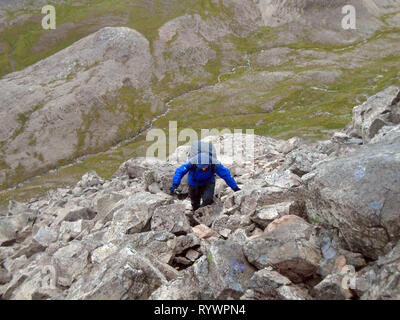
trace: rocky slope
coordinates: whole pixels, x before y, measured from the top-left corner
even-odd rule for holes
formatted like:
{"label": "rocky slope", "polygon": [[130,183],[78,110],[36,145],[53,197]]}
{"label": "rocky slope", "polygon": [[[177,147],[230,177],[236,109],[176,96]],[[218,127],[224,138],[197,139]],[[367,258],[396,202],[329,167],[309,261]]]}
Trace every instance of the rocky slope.
{"label": "rocky slope", "polygon": [[[111,180],[105,181],[94,172],[88,172],[74,188],[54,190],[44,197],[24,203],[10,202],[7,215],[0,218],[0,292],[2,299],[295,299],[400,299],[400,227],[399,204],[400,88],[389,87],[354,109],[354,118],[345,131],[334,133],[330,140],[310,144],[297,137],[287,141],[255,136],[255,164],[253,168],[248,161],[229,166],[242,190],[234,193],[221,180],[217,180],[215,204],[192,213],[188,199],[178,199],[167,194],[175,167],[175,155],[186,155],[188,146],[181,147],[166,162],[156,159],[133,158],[123,164]],[[218,147],[233,136],[225,135],[207,138]],[[235,142],[240,148],[243,136],[234,136]]]}
{"label": "rocky slope", "polygon": [[[358,30],[342,32],[340,25],[342,1],[200,1],[189,2],[175,1],[115,1],[112,9],[108,1],[102,0],[85,11],[85,1],[59,1],[57,30],[46,32],[40,28],[40,16],[34,10],[42,1],[18,1],[18,11],[7,16],[10,2],[1,3],[4,17],[1,21],[3,30],[0,34],[0,63],[4,76],[0,81],[0,188],[4,189],[15,186],[22,181],[74,161],[80,156],[108,150],[111,146],[144,130],[151,121],[171,107],[171,112],[155,122],[155,126],[165,128],[169,120],[177,120],[180,127],[208,128],[221,127],[256,128],[257,134],[289,138],[296,135],[318,139],[329,135],[331,130],[341,128],[349,121],[351,107],[387,86],[398,83],[400,42],[396,14],[400,9],[398,1],[349,1],[358,8]],[[112,171],[129,157],[122,151],[113,156]],[[17,71],[9,74],[9,61],[14,61]],[[172,103],[167,102],[178,96]]]}

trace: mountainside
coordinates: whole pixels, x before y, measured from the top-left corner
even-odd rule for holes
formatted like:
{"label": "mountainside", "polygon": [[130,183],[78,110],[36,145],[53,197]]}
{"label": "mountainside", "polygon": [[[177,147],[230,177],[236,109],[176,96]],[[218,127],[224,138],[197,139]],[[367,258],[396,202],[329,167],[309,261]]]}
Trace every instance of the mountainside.
{"label": "mountainside", "polygon": [[[0,299],[285,299],[296,300],[329,299],[400,299],[400,285],[398,278],[400,267],[400,218],[398,213],[400,189],[399,173],[400,135],[400,88],[388,87],[353,110],[353,120],[345,130],[334,133],[330,140],[309,143],[297,137],[287,141],[259,136],[254,137],[254,168],[248,160],[228,166],[242,190],[234,192],[219,178],[216,183],[215,204],[191,212],[189,199],[177,198],[167,193],[176,167],[175,156],[188,154],[189,146],[182,146],[166,161],[150,158],[133,158],[121,165],[111,180],[105,181],[93,171],[86,173],[74,187],[52,190],[47,196],[24,203],[11,202],[6,214],[0,217]],[[243,152],[245,135],[227,135],[207,137],[219,150],[232,138],[235,154]],[[182,183],[183,197],[187,196],[187,181]]]}
{"label": "mountainside", "polygon": [[[168,128],[168,121],[178,121],[178,128],[255,128],[257,134],[288,138],[298,135],[311,140],[326,138],[333,129],[341,129],[351,119],[351,108],[389,85],[399,85],[399,28],[397,18],[400,11],[399,1],[350,1],[357,9],[357,31],[343,31],[341,27],[343,1],[205,1],[123,1],[95,0],[87,6],[85,1],[55,1],[57,12],[57,30],[42,31],[37,9],[43,2],[21,1],[11,7],[9,2],[2,2],[0,28],[0,74],[5,74],[0,81],[0,155],[0,185],[5,189],[55,168],[57,173],[65,171],[63,165],[73,163],[81,156],[106,151],[105,155],[89,157],[78,162],[82,165],[70,167],[67,175],[40,177],[27,187],[30,194],[47,190],[49,184],[75,183],[84,170],[91,167],[107,177],[134,152],[141,156],[146,145],[142,136],[135,140],[129,139],[151,127]],[[110,147],[126,139],[129,147],[108,151]],[[11,198],[8,192],[1,195],[1,203]],[[25,197],[26,192],[21,188],[18,197]],[[10,73],[14,69],[24,69]]]}

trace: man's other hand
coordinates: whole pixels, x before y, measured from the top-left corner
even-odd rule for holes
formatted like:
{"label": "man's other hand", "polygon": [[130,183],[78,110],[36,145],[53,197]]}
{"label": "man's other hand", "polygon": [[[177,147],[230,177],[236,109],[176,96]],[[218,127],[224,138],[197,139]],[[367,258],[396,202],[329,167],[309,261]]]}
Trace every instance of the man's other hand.
{"label": "man's other hand", "polygon": [[174,194],[175,190],[179,187],[177,186],[179,185],[173,184],[170,189],[170,193],[173,194]]}

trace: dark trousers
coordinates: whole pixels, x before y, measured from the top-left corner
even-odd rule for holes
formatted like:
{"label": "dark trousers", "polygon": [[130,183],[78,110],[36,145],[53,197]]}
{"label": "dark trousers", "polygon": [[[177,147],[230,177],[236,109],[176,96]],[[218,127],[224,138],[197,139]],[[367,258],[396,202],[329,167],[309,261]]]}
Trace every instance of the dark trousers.
{"label": "dark trousers", "polygon": [[[215,181],[212,182],[206,185],[199,187],[197,187],[189,186],[189,194],[191,201],[192,206],[192,210],[194,211],[201,207],[203,207],[209,205],[213,203],[214,192],[215,188]],[[202,202],[200,206],[200,201],[202,198]]]}

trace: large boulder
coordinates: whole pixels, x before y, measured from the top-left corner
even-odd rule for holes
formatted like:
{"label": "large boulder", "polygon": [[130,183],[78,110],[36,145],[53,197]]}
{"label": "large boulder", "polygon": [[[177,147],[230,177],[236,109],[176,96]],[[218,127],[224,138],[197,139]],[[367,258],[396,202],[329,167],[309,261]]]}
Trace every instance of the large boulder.
{"label": "large boulder", "polygon": [[288,215],[297,215],[301,217],[305,217],[305,212],[304,203],[299,201],[289,201],[285,202],[279,203],[272,205],[267,206],[259,209],[249,218],[254,222],[264,228],[270,223],[274,220],[283,216]]}
{"label": "large boulder", "polygon": [[163,273],[157,268],[152,263],[147,257],[132,249],[125,247],[108,257],[102,264],[96,264],[90,272],[87,272],[74,283],[68,291],[65,299],[72,300],[124,300],[147,299],[153,291],[163,284],[167,283],[167,279]]}
{"label": "large boulder", "polygon": [[[130,234],[150,230],[150,221],[155,209],[161,205],[165,205],[171,201],[171,198],[165,195],[158,194],[156,195],[146,192],[139,192],[130,196],[129,198],[120,200],[121,201],[115,205],[120,208],[114,212],[110,227],[105,235],[105,240],[109,241],[120,237],[125,234]],[[122,203],[122,207],[118,205]]]}
{"label": "large boulder", "polygon": [[185,214],[186,208],[183,204],[171,204],[169,205],[159,207],[155,210],[151,220],[151,229],[154,231],[167,231],[177,235],[181,235],[189,233],[191,229],[188,219]]}
{"label": "large boulder", "polygon": [[57,279],[57,284],[65,287],[69,287],[75,280],[79,278],[84,271],[88,263],[88,257],[89,253],[87,249],[78,241],[73,241],[68,245],[61,248],[55,252],[52,258],[52,263],[56,269]]}
{"label": "large boulder", "polygon": [[[308,213],[311,218],[340,229],[349,247],[351,252],[359,252],[372,259],[376,259],[385,252],[400,239],[400,216],[397,211],[400,206],[400,181],[399,177],[400,169],[399,157],[400,153],[400,137],[390,145],[382,143],[362,146],[357,152],[346,156],[322,163],[311,173],[303,177],[307,187],[306,197]],[[388,248],[384,248],[389,244]]]}
{"label": "large boulder", "polygon": [[266,228],[265,233],[248,241],[244,248],[244,253],[249,262],[259,269],[267,267],[272,267],[280,273],[288,278],[294,283],[298,283],[314,276],[321,258],[321,252],[317,242],[316,231],[314,227],[298,216],[288,215],[274,221]]}
{"label": "large boulder", "polygon": [[192,214],[191,215],[191,219],[193,219],[195,223],[199,224],[203,224],[209,226],[211,226],[214,221],[220,216],[221,216],[223,209],[223,207],[217,203],[215,203],[198,209]]}
{"label": "large boulder", "polygon": [[57,240],[58,236],[57,232],[54,230],[48,227],[44,226],[42,226],[34,236],[33,239],[38,243],[44,247],[46,247]]}
{"label": "large boulder", "polygon": [[143,232],[125,236],[123,240],[127,240],[126,245],[135,250],[147,256],[153,256],[162,262],[166,263],[170,262],[174,255],[177,241],[175,236],[172,233],[164,231],[151,231],[149,232]]}
{"label": "large boulder", "polygon": [[243,253],[242,245],[236,242],[231,241],[215,240],[211,244],[207,253],[206,257],[202,257],[194,266],[195,274],[199,282],[203,292],[207,292],[215,299],[237,299],[244,294],[249,281],[256,269],[248,263]]}
{"label": "large boulder", "polygon": [[284,299],[291,300],[312,300],[311,296],[305,291],[295,285],[287,278],[275,271],[267,269],[263,269],[254,273],[249,283],[249,288],[241,298],[244,300],[280,300]]}

